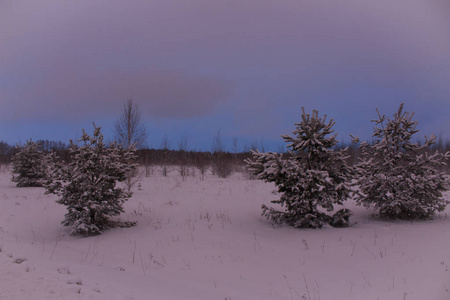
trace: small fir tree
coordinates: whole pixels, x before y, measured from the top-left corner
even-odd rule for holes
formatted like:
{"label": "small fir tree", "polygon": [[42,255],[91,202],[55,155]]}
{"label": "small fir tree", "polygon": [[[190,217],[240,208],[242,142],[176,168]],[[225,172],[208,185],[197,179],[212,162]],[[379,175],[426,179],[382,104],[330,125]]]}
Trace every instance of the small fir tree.
{"label": "small fir tree", "polygon": [[[442,192],[449,189],[449,184],[443,172],[438,169],[445,165],[445,160],[449,158],[449,153],[432,152],[430,146],[435,143],[435,136],[426,139],[423,145],[411,142],[412,136],[419,131],[415,128],[419,122],[412,120],[414,113],[403,112],[403,102],[392,119],[384,117],[377,109],[378,119],[371,121],[375,123],[373,138],[376,138],[372,144],[363,141],[360,145],[361,155],[360,162],[356,165],[359,176],[357,183],[361,189],[355,193],[357,204],[378,209],[380,216],[391,218],[408,219],[425,219],[430,217],[437,211],[441,211],[447,206],[447,201],[442,198]],[[359,139],[353,137],[354,142],[358,143]]]}
{"label": "small fir tree", "polygon": [[286,223],[297,228],[321,228],[325,223],[337,227],[348,226],[349,222],[350,210],[342,209],[333,215],[324,213],[333,211],[335,205],[341,205],[350,195],[350,181],[353,169],[346,164],[345,149],[337,151],[332,148],[337,144],[336,135],[331,135],[334,131],[332,128],[335,123],[332,119],[327,123],[326,116],[319,118],[318,111],[314,110],[312,115],[306,114],[303,108],[302,121],[295,124],[297,128],[293,133],[294,137],[283,135],[282,137],[288,144],[289,151],[286,158],[283,154],[271,153],[261,153],[257,151],[252,151],[254,160],[246,160],[250,171],[260,179],[276,184],[281,195],[280,199],[271,202],[285,207],[285,211],[278,211],[263,205],[263,215],[277,223]]}
{"label": "small fir tree", "polygon": [[24,147],[16,147],[17,153],[13,156],[12,161],[13,168],[12,172],[13,174],[12,181],[17,183],[16,185],[19,187],[41,187],[45,181],[46,175],[46,169],[43,160],[45,156],[43,152],[39,150],[40,146],[39,144],[29,140]]}
{"label": "small fir tree", "polygon": [[112,225],[107,217],[119,215],[123,210],[123,203],[131,197],[131,193],[124,188],[116,187],[116,183],[126,180],[127,176],[136,166],[133,162],[136,157],[134,148],[124,149],[114,142],[106,146],[99,128],[94,126],[94,133],[92,138],[83,129],[83,134],[79,142],[83,143],[81,147],[72,144],[70,151],[72,161],[66,166],[60,163],[55,163],[50,182],[46,185],[47,193],[53,193],[62,197],[56,202],[67,206],[68,211],[62,224],[66,226],[73,226],[71,233],[76,234],[94,235],[99,234]]}

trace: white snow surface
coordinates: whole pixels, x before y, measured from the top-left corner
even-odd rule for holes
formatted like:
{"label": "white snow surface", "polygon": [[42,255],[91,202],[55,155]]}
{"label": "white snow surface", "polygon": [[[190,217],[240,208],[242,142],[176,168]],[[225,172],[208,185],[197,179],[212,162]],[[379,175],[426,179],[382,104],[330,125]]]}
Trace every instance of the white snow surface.
{"label": "white snow surface", "polygon": [[55,202],[56,195],[44,195],[44,188],[18,188],[10,181],[11,175],[3,166],[0,176],[0,299],[212,299],[272,299],[303,300],[374,299],[439,300],[450,299],[450,219],[447,215],[450,209],[437,214],[433,220],[416,222],[376,220],[369,216],[374,212],[357,206],[350,199],[345,205],[353,211],[352,227],[308,230],[273,225],[260,215],[262,204],[271,205],[270,201],[278,198],[273,184],[249,179],[239,172],[225,180],[209,174],[202,181],[199,174],[182,179],[174,168],[168,177],[162,177],[157,169],[151,177],[141,179],[141,189],[135,188],[133,197],[125,204],[125,212],[120,217],[120,221],[137,221],[136,227],[111,229],[99,236],[83,237],[68,235],[70,229],[61,225],[66,209]]}

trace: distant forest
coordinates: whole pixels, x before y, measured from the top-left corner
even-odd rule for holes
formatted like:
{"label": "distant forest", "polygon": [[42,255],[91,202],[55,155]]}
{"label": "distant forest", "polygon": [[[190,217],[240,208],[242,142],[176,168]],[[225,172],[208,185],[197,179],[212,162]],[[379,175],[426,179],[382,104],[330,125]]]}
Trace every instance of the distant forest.
{"label": "distant forest", "polygon": [[[244,160],[252,157],[250,150],[258,150],[265,153],[264,149],[259,149],[255,145],[248,150],[243,152],[235,152],[223,151],[220,147],[213,151],[175,150],[166,148],[162,149],[153,149],[145,148],[137,150],[138,158],[138,163],[142,166],[182,166],[197,167],[201,172],[211,167],[215,171],[219,173],[224,172],[225,175],[245,167]],[[40,146],[40,150],[47,153],[54,152],[61,159],[65,161],[70,161],[69,149],[70,145],[60,141],[38,140],[37,142]],[[0,141],[0,164],[9,164],[13,155],[18,151],[18,147],[10,145],[5,142]],[[347,148],[348,160],[350,164],[356,163],[359,156],[358,144],[344,144],[340,143],[335,148],[340,149]],[[432,146],[431,151],[439,151],[443,152],[450,151],[450,142],[444,142],[440,139]],[[450,171],[450,161],[447,164],[447,170]]]}

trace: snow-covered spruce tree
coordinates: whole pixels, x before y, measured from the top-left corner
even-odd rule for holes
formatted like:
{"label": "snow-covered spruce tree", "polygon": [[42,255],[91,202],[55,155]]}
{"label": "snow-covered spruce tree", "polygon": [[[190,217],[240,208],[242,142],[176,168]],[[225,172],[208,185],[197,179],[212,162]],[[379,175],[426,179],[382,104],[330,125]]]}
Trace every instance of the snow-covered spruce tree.
{"label": "snow-covered spruce tree", "polygon": [[280,199],[271,202],[285,207],[284,211],[278,211],[263,205],[263,215],[276,223],[285,223],[298,228],[320,228],[326,224],[337,227],[349,226],[350,210],[342,209],[333,215],[325,213],[333,211],[335,205],[341,205],[350,195],[350,181],[352,174],[352,168],[347,165],[344,150],[337,151],[332,148],[337,144],[336,135],[330,135],[334,132],[332,128],[335,123],[332,119],[327,123],[326,116],[319,118],[318,111],[314,110],[312,115],[306,114],[303,108],[302,121],[295,124],[297,128],[293,133],[294,137],[287,135],[282,136],[290,149],[286,158],[284,154],[271,153],[262,153],[252,150],[253,160],[246,160],[250,171],[260,179],[276,184],[281,195]]}
{"label": "snow-covered spruce tree", "polygon": [[113,225],[107,217],[119,215],[123,210],[123,204],[132,194],[124,188],[116,187],[116,183],[126,180],[128,173],[137,166],[132,163],[136,157],[134,148],[123,148],[114,142],[107,146],[103,141],[103,136],[100,131],[101,128],[94,125],[93,138],[83,130],[83,134],[79,142],[83,142],[81,146],[70,145],[71,162],[67,165],[60,163],[55,164],[50,180],[46,187],[47,193],[53,193],[62,197],[56,202],[67,206],[68,211],[62,224],[66,226],[73,226],[71,234],[97,235]]}
{"label": "snow-covered spruce tree", "polygon": [[[373,137],[376,139],[371,144],[364,142],[360,143],[361,157],[356,167],[359,176],[357,182],[360,188],[355,197],[358,204],[378,209],[380,216],[391,218],[408,219],[425,219],[431,217],[435,211],[441,211],[447,206],[447,201],[442,198],[442,192],[449,189],[449,184],[443,172],[439,171],[440,167],[445,165],[445,160],[450,157],[449,153],[432,152],[430,147],[435,141],[435,135],[426,140],[423,145],[411,142],[412,136],[419,131],[416,128],[418,121],[412,121],[413,113],[403,112],[403,102],[391,120],[378,112],[378,120],[372,120],[375,124]],[[353,138],[355,143],[359,143],[359,138]]]}
{"label": "snow-covered spruce tree", "polygon": [[19,187],[38,187],[42,186],[45,179],[46,175],[45,167],[43,163],[43,159],[45,155],[42,151],[39,150],[40,145],[36,143],[29,139],[24,147],[16,147],[17,153],[13,156],[12,161],[13,168],[12,172],[13,174],[12,181],[17,183],[16,185]]}

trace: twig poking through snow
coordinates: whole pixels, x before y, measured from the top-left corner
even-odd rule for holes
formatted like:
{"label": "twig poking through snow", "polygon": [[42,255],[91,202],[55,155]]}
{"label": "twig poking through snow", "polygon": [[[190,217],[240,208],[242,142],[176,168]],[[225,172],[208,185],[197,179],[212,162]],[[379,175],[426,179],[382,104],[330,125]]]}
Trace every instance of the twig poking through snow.
{"label": "twig poking through snow", "polygon": [[132,254],[132,262],[134,265],[135,261],[136,245],[136,241],[134,241],[134,247],[135,248],[131,249],[130,250]]}
{"label": "twig poking through snow", "polygon": [[364,280],[367,284],[370,288],[371,286],[370,282],[366,279],[366,278],[362,271],[361,270],[361,274]]}
{"label": "twig poking through snow", "polygon": [[262,250],[262,248],[256,236],[256,232],[253,233],[255,241],[254,246],[254,250],[256,253],[257,247],[258,245],[259,250]]}
{"label": "twig poking through snow", "polygon": [[351,287],[350,288],[349,295],[351,295],[354,283],[353,285],[353,282],[351,282]]}
{"label": "twig poking through snow", "polygon": [[139,252],[141,263],[142,268],[144,276],[146,276],[145,267],[142,257],[140,250]]}
{"label": "twig poking through snow", "polygon": [[293,300],[293,296],[292,293],[291,288],[287,279],[286,275],[284,275],[285,280],[289,291],[291,300]]}
{"label": "twig poking through snow", "polygon": [[369,250],[365,247],[363,247],[366,251],[372,255],[376,260],[378,258]]}
{"label": "twig poking through snow", "polygon": [[56,240],[55,245],[53,249],[50,257],[50,261],[51,261],[54,254],[57,246],[60,240],[61,240],[61,236],[59,235]]}
{"label": "twig poking through snow", "polygon": [[304,282],[305,284],[308,297],[308,300],[311,300],[309,289],[306,279],[305,275],[303,273]]}
{"label": "twig poking through snow", "polygon": [[287,279],[286,275],[283,275],[285,279],[287,286],[288,287],[291,299],[292,300],[293,300],[292,290],[293,291],[294,291],[300,299],[300,294],[294,289],[291,287]]}
{"label": "twig poking through snow", "polygon": [[352,253],[351,251],[351,256],[355,255],[354,254],[356,244],[356,240],[354,243],[350,242],[353,244]]}

